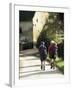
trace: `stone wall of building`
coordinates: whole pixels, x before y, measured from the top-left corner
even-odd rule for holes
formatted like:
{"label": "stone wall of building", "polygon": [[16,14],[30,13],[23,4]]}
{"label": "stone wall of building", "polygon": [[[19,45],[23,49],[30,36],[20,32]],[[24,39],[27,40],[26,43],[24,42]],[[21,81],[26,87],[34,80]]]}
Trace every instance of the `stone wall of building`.
{"label": "stone wall of building", "polygon": [[35,44],[40,34],[43,29],[43,28],[47,21],[49,16],[48,12],[35,12],[35,14],[33,18],[33,41]]}

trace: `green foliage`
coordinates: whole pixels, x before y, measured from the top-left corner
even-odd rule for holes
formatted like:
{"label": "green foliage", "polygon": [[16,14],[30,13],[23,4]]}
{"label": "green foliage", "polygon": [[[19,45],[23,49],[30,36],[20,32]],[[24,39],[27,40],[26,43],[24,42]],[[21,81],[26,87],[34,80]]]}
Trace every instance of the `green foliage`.
{"label": "green foliage", "polygon": [[50,42],[51,39],[47,36],[47,31],[45,30],[43,30],[38,38],[36,46],[38,49],[41,43],[41,41],[44,41],[47,48],[48,48],[48,46]]}
{"label": "green foliage", "polygon": [[63,40],[62,42],[58,44],[58,57],[59,57],[63,58],[64,61],[64,42]]}
{"label": "green foliage", "polygon": [[64,38],[64,14],[62,13],[54,13],[50,12],[49,15],[49,17],[46,21],[46,23],[43,28],[42,33],[41,31],[39,38],[38,36],[37,44],[37,48],[42,40],[43,41],[46,43],[47,46],[49,42],[50,43],[51,40],[53,40],[57,42],[58,43],[62,42],[62,41]]}
{"label": "green foliage", "polygon": [[[48,22],[47,21],[43,29],[44,30],[46,31],[46,35],[45,36],[57,42],[58,43],[60,43],[62,40],[64,36],[64,26],[63,19],[64,21],[63,17],[63,13],[49,13],[49,17]],[[61,14],[61,18],[60,16]],[[47,27],[49,28],[46,28]]]}
{"label": "green foliage", "polygon": [[56,61],[56,65],[62,72],[64,75],[64,60],[62,58],[58,58]]}

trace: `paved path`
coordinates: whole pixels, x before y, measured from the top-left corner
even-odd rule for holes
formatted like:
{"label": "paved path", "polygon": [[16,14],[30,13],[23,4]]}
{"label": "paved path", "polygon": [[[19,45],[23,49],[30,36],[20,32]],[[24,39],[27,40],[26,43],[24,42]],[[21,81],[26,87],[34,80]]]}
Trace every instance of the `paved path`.
{"label": "paved path", "polygon": [[20,59],[20,65],[19,70],[20,68],[19,73],[20,80],[21,79],[44,79],[50,77],[62,77],[63,75],[56,67],[53,71],[53,69],[50,69],[50,67],[49,63],[46,62],[45,72],[44,70],[43,72],[40,68],[40,59],[37,57],[32,55],[32,53],[36,53],[38,51],[36,50],[28,50],[21,52],[20,56],[21,54]]}

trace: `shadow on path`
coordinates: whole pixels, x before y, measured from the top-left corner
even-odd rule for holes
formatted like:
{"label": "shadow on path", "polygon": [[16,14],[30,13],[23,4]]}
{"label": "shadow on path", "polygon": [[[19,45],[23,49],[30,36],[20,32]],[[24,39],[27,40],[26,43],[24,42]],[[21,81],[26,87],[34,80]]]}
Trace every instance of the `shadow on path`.
{"label": "shadow on path", "polygon": [[[35,67],[42,66],[39,64],[40,65],[36,64],[38,65],[33,65],[21,67],[18,68],[24,68]],[[45,64],[45,66],[51,65],[49,64]]]}
{"label": "shadow on path", "polygon": [[[32,50],[25,50],[25,51],[23,51],[20,53],[21,56],[20,57],[19,77],[21,79],[27,77],[35,76],[36,79],[36,76],[40,77],[43,76],[43,78],[48,77],[50,75],[50,76],[53,76],[56,75],[56,76],[62,75],[62,73],[57,68],[53,70],[51,69],[50,69],[50,63],[48,63],[47,60],[45,66],[46,66],[46,68],[45,71],[43,71],[40,68],[41,67],[40,58],[39,57],[37,57],[38,56],[37,54],[38,54],[38,50],[34,50],[33,48]],[[37,55],[37,56],[36,56]]]}
{"label": "shadow on path", "polygon": [[44,75],[49,74],[47,75],[52,74],[60,74],[60,71],[59,70],[49,71],[45,71],[37,70],[35,70],[40,72],[37,72],[31,71],[35,73],[27,74],[20,76],[20,78],[32,76],[37,75]]}

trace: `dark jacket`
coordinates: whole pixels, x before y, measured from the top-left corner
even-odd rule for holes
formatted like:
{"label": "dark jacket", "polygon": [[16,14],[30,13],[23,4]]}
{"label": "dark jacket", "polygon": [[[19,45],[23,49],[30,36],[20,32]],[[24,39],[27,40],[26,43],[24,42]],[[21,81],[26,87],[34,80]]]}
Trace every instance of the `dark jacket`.
{"label": "dark jacket", "polygon": [[40,58],[42,61],[46,59],[47,55],[47,49],[45,45],[40,45],[39,49],[40,57]]}

